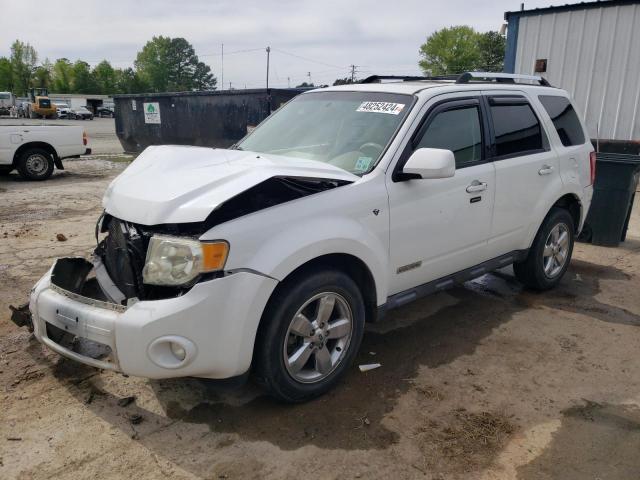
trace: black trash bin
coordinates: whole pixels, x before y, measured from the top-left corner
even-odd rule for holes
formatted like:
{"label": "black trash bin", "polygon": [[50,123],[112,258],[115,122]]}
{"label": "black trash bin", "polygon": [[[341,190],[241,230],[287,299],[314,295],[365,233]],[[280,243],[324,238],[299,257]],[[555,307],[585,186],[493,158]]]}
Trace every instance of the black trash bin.
{"label": "black trash bin", "polygon": [[625,239],[639,177],[640,177],[640,155],[608,153],[598,153],[596,163],[596,177],[592,201],[581,237],[585,240],[597,245],[608,246],[616,246]]}

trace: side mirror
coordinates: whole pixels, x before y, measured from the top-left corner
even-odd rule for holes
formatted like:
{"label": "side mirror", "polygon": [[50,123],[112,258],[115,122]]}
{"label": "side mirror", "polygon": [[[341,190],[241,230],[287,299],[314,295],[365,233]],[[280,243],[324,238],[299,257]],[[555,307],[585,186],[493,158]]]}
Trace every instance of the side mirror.
{"label": "side mirror", "polygon": [[418,148],[410,157],[404,166],[402,172],[405,174],[418,175],[423,179],[433,179],[454,177],[455,171],[455,158],[452,151],[443,149],[427,148]]}

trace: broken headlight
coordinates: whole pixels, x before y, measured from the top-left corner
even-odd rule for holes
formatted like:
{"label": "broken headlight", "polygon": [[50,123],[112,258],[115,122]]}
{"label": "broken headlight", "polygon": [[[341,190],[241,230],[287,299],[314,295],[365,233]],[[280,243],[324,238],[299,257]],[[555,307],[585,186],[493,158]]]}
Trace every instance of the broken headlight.
{"label": "broken headlight", "polygon": [[202,242],[192,239],[159,235],[155,235],[150,239],[143,271],[143,280],[145,284],[176,286],[187,284],[203,273],[222,270],[226,261],[229,249],[228,243],[223,241],[211,242]]}

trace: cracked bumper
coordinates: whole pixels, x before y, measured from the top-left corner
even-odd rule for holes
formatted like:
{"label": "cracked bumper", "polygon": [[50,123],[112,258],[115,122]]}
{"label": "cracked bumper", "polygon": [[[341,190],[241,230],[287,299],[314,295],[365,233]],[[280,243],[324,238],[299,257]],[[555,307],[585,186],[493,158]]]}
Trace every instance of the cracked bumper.
{"label": "cracked bumper", "polygon": [[[119,371],[126,374],[150,378],[164,378],[190,376],[213,378],[228,378],[244,374],[250,367],[257,328],[265,306],[278,281],[250,272],[241,272],[198,284],[181,297],[150,301],[139,301],[127,307],[94,300],[66,291],[52,284],[50,269],[34,287],[31,293],[29,308],[32,315],[35,336],[43,344],[65,357],[98,368]],[[47,322],[76,336],[109,347],[111,353],[107,359],[98,360],[78,353],[57,343],[47,335]],[[185,346],[186,354],[184,361],[177,361],[168,348],[168,341],[176,341]]]}

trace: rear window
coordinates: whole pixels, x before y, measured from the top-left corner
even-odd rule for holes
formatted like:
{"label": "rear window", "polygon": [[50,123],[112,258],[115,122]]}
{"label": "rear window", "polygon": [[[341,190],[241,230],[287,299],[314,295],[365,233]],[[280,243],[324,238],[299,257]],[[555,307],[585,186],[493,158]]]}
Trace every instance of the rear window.
{"label": "rear window", "polygon": [[531,153],[543,150],[543,138],[540,124],[530,105],[525,103],[511,104],[505,104],[501,103],[496,105],[491,105],[491,113],[493,121],[496,145],[496,156],[513,156],[521,154]]}
{"label": "rear window", "polygon": [[10,98],[10,94],[8,93],[2,93],[4,92],[0,93],[0,99],[8,99]]}
{"label": "rear window", "polygon": [[581,124],[577,114],[569,100],[567,98],[559,96],[539,96],[538,98],[549,115],[551,119],[563,145],[566,146],[580,145],[585,143],[585,138]]}

